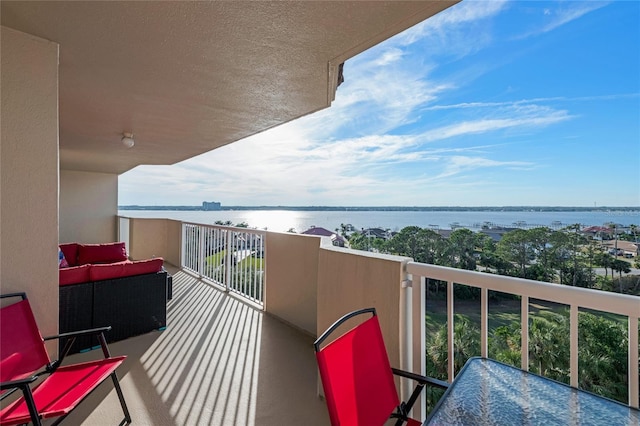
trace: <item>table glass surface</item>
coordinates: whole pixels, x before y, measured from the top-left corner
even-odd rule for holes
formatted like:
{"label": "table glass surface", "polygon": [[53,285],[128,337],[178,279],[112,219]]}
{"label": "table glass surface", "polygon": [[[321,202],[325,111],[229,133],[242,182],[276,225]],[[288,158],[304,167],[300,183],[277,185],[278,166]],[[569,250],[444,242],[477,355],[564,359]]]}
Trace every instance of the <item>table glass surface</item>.
{"label": "table glass surface", "polygon": [[495,361],[479,358],[471,358],[451,386],[444,395],[425,425],[604,425],[608,426],[627,425],[640,426],[640,411],[627,406],[563,384]]}

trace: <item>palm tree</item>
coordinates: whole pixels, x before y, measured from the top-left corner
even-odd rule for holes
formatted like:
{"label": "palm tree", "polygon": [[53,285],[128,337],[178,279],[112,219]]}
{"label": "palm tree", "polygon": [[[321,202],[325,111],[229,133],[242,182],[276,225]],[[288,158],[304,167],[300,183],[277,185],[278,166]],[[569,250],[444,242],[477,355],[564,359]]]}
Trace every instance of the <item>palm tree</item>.
{"label": "palm tree", "polygon": [[623,291],[622,285],[623,285],[622,277],[621,273],[629,273],[631,269],[629,263],[625,261],[616,258],[612,260],[611,269],[612,267],[612,279],[613,277],[613,270],[617,271],[619,274],[619,292],[622,293]]}
{"label": "palm tree", "polygon": [[633,237],[634,242],[636,246],[636,256],[639,255],[640,255],[640,245],[636,244],[638,243],[637,236],[638,226],[634,224],[630,224],[629,227]]}
{"label": "palm tree", "polygon": [[[480,333],[479,328],[466,317],[458,314],[454,316],[454,372],[460,371],[469,358],[480,354]],[[448,337],[446,324],[443,324],[434,335],[432,341],[427,341],[427,370],[429,376],[443,379],[447,379],[447,370],[448,350],[447,339]]]}
{"label": "palm tree", "polygon": [[566,316],[551,312],[541,312],[540,315],[533,317],[529,330],[529,342],[530,362],[532,371],[538,374],[563,382],[568,382],[568,364],[569,330],[568,319]]}

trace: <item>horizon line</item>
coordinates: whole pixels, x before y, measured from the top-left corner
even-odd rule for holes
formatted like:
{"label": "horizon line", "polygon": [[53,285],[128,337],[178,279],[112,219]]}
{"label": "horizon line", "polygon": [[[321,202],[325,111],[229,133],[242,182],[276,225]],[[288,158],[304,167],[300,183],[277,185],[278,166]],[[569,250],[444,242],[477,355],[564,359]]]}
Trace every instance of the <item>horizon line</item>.
{"label": "horizon line", "polygon": [[[325,205],[220,205],[219,209],[208,209],[213,211],[218,210],[226,210],[239,208],[246,209],[329,209],[394,209],[398,210],[403,209],[494,209],[574,209],[592,210],[613,209],[619,210],[623,209],[640,210],[640,206],[610,206],[606,205],[598,206],[575,206],[547,205],[493,205],[471,206],[458,205],[440,206],[397,206],[392,205],[372,206]],[[193,208],[204,209],[203,205],[148,205],[129,204],[125,205],[118,205],[118,209],[135,208]]]}

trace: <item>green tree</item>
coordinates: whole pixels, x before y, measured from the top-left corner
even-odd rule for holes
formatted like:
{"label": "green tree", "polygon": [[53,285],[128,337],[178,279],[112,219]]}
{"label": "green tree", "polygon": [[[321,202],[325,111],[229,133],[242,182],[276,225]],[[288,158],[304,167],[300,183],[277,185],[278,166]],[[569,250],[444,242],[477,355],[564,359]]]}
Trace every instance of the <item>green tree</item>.
{"label": "green tree", "polygon": [[580,266],[580,255],[581,253],[580,248],[586,241],[585,237],[580,234],[580,224],[574,224],[565,228],[565,232],[568,237],[569,247],[571,255],[571,261],[570,266],[568,269],[571,280],[571,285],[575,286],[579,285],[579,277],[585,277],[586,275]]}
{"label": "green tree", "polygon": [[555,268],[553,267],[554,255],[551,242],[554,231],[546,227],[536,227],[525,232],[533,251],[534,262],[529,269],[526,277],[532,279],[547,282],[552,282],[555,277]]}
{"label": "green tree", "polygon": [[521,356],[521,333],[519,325],[520,324],[514,323],[513,324],[500,326],[495,329],[489,337],[489,356],[501,362],[515,366],[520,366]]}
{"label": "green tree", "polygon": [[[608,269],[613,267],[612,263],[614,259],[607,253],[606,253],[602,251],[596,255],[595,258],[595,264],[605,269],[605,280],[608,276]],[[613,268],[612,270],[612,278],[613,276]]]}
{"label": "green tree", "polygon": [[385,246],[388,252],[394,254],[411,257],[417,262],[440,265],[442,265],[447,253],[448,243],[439,234],[434,231],[429,229],[425,229],[415,226],[410,226],[404,228],[390,239]]}
{"label": "green tree", "polygon": [[349,244],[352,249],[363,250],[367,250],[368,243],[367,238],[363,233],[359,232],[354,232],[348,237]]}
{"label": "green tree", "polygon": [[497,250],[498,254],[515,267],[517,276],[522,278],[526,278],[527,268],[535,257],[533,247],[530,241],[527,231],[522,229],[518,229],[504,234],[497,245]]}
{"label": "green tree", "polygon": [[623,260],[617,259],[613,259],[611,263],[612,273],[613,278],[613,271],[619,272],[619,280],[618,278],[619,286],[619,292],[623,294],[622,279],[622,273],[629,273],[631,269],[629,263]]}
{"label": "green tree", "polygon": [[347,224],[341,223],[339,229],[336,229],[336,232],[344,238],[347,238],[349,230],[353,228],[353,226],[349,224]]}
{"label": "green tree", "polygon": [[542,311],[540,314],[532,318],[529,330],[529,344],[530,366],[532,372],[563,382],[568,383],[569,361],[569,326],[567,316],[555,313]]}
{"label": "green tree", "polygon": [[589,240],[585,246],[583,251],[585,259],[587,263],[588,277],[588,288],[593,288],[596,278],[596,274],[594,269],[598,264],[600,257],[603,253],[603,249],[601,245],[597,242],[593,240]]}
{"label": "green tree", "polygon": [[495,272],[501,275],[509,275],[512,268],[512,264],[498,254],[496,242],[489,236],[483,233],[478,233],[478,245],[480,252],[480,258],[479,263],[486,268],[484,272]]}
{"label": "green tree", "polygon": [[[454,369],[456,373],[461,369],[469,358],[480,354],[480,329],[466,317],[459,314],[454,315]],[[447,369],[448,351],[447,338],[448,334],[446,324],[439,327],[437,332],[433,335],[431,339],[427,338],[426,344],[427,352],[427,375],[433,377],[446,380],[448,376]]]}
{"label": "green tree", "polygon": [[627,357],[628,335],[627,328],[618,322],[586,312],[579,312],[579,387],[606,397],[612,398],[625,403],[627,399]]}
{"label": "green tree", "polygon": [[450,260],[451,266],[461,269],[472,270],[476,270],[476,256],[478,244],[481,240],[476,236],[479,235],[466,228],[460,228],[453,231],[450,235],[449,242],[451,258]]}

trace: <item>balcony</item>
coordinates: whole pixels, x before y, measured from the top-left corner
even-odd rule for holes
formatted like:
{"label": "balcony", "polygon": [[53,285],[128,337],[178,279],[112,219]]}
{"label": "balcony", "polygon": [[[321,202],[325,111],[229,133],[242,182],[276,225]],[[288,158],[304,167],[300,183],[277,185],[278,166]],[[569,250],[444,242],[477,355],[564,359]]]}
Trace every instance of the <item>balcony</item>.
{"label": "balcony", "polygon": [[[112,353],[129,355],[120,376],[132,416],[137,424],[179,425],[188,424],[225,424],[260,425],[283,424],[284,419],[303,419],[304,424],[328,425],[328,416],[323,401],[317,397],[317,375],[312,345],[313,337],[346,311],[365,306],[376,305],[392,365],[425,372],[425,309],[424,282],[426,277],[447,282],[448,352],[453,353],[454,283],[481,288],[481,356],[487,356],[489,303],[488,291],[498,291],[521,296],[522,340],[527,346],[529,305],[533,298],[568,305],[570,312],[570,385],[578,384],[578,312],[582,309],[593,309],[626,316],[628,320],[628,405],[638,407],[638,322],[640,303],[633,297],[415,263],[406,258],[378,255],[325,245],[316,237],[183,223],[173,220],[119,218],[121,239],[127,240],[133,257],[162,255],[169,261],[183,266],[170,268],[174,281],[174,297],[168,304],[168,329],[111,344]],[[72,415],[71,424],[116,424],[122,418],[115,393],[106,385]],[[219,266],[242,263],[221,260],[223,248],[235,247],[224,254],[252,252],[264,257],[260,273],[245,274]],[[528,351],[522,351],[521,368],[528,369]],[[454,377],[453,357],[449,355],[448,380]],[[91,352],[74,357],[87,358],[100,355]],[[425,413],[425,400],[415,409]],[[400,392],[407,392],[407,384],[399,384]]]}
{"label": "balcony", "polygon": [[[161,332],[155,332],[110,344],[111,354],[126,354],[128,358],[118,374],[135,425],[263,425],[286,424],[283,419],[304,419],[304,425],[328,425],[328,415],[323,402],[317,396],[315,360],[311,336],[289,326],[234,296],[200,280],[189,273],[170,267],[169,272],[173,274],[174,297],[168,304],[168,328]],[[102,425],[116,425],[123,417],[115,391],[107,383],[90,396],[91,400],[80,405],[65,422],[69,424]],[[100,357],[99,350],[72,356],[76,360]]]}

